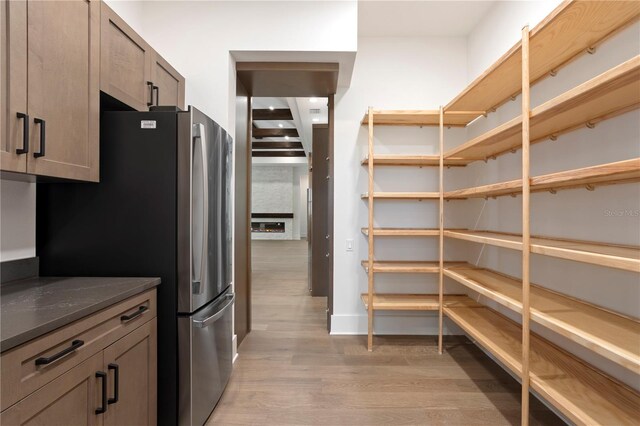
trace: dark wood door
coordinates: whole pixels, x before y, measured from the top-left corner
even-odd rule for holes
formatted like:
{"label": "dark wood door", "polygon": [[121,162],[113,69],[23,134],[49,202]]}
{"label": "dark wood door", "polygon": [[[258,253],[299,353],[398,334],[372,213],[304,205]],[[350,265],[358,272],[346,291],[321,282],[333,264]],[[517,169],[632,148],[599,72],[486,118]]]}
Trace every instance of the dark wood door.
{"label": "dark wood door", "polygon": [[101,17],[101,59],[100,86],[101,90],[137,110],[146,111],[151,103],[151,62],[153,54],[150,46],[106,4],[102,2]]}
{"label": "dark wood door", "polygon": [[18,116],[18,114],[27,114],[27,4],[23,1],[11,1],[1,0],[0,6],[0,68],[0,169],[4,171],[21,172],[26,172],[28,152],[18,152],[28,145],[28,141],[25,139],[24,124],[30,125],[29,121],[26,116]]}
{"label": "dark wood door", "polygon": [[[157,384],[156,371],[157,367],[156,356],[156,319],[154,318],[111,345],[104,350],[104,363],[103,370],[108,372],[108,392],[109,398],[114,398],[117,391],[117,401],[111,399],[104,417],[104,424],[113,426],[124,425],[139,426],[156,424],[156,400]],[[118,378],[117,389],[116,388],[116,374]]]}
{"label": "dark wood door", "polygon": [[328,227],[329,210],[328,189],[330,179],[329,172],[329,126],[325,124],[314,124],[312,134],[312,175],[311,179],[312,197],[312,229],[311,292],[312,296],[328,296],[328,279],[332,273],[329,262],[332,250],[329,244],[330,233]]}
{"label": "dark wood door", "polygon": [[235,220],[234,239],[235,243],[234,260],[234,289],[236,296],[235,307],[235,331],[238,346],[251,330],[251,255],[250,212],[251,200],[251,126],[252,117],[251,106],[251,98],[242,84],[238,79],[236,91],[235,172]]}
{"label": "dark wood door", "polygon": [[30,151],[26,170],[31,174],[90,181],[99,181],[99,124],[100,56],[100,1],[27,1],[28,31],[28,111],[31,119],[30,134]]}
{"label": "dark wood door", "polygon": [[327,242],[330,252],[328,263],[329,276],[327,278],[327,330],[331,333],[331,318],[333,314],[333,302],[334,284],[333,280],[334,262],[334,185],[334,130],[335,126],[334,109],[335,94],[328,95],[328,124],[329,128],[328,143],[329,144],[327,157],[329,182],[328,181],[327,209],[328,213],[327,222],[327,230],[329,237]]}

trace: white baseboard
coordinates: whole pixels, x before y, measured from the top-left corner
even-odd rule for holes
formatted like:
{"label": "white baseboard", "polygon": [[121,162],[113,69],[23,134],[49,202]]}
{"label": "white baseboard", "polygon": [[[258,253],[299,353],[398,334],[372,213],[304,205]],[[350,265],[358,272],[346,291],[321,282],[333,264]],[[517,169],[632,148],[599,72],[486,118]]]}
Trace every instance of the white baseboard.
{"label": "white baseboard", "polygon": [[[374,318],[374,330],[376,335],[438,335],[438,316],[437,312],[433,312],[423,313],[419,312],[413,313],[408,313],[378,312]],[[366,335],[368,331],[367,328],[367,315],[332,315],[331,324],[331,335]],[[447,335],[460,335],[464,334],[460,328],[445,318],[443,329],[443,333]]]}

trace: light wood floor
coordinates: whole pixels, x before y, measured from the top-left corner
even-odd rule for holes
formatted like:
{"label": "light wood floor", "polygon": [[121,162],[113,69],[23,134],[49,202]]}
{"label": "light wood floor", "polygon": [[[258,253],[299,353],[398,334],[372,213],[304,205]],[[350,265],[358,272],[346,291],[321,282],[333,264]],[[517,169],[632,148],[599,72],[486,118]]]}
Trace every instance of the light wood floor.
{"label": "light wood floor", "polygon": [[[464,337],[447,338],[446,353],[438,356],[436,337],[376,337],[374,352],[366,351],[366,336],[329,336],[326,330],[326,298],[310,298],[307,289],[307,247],[305,241],[253,241],[253,330],[242,343],[230,382],[221,400],[209,421],[209,425],[496,425],[520,425],[520,385]],[[533,398],[532,402],[533,424],[563,424],[558,418]]]}

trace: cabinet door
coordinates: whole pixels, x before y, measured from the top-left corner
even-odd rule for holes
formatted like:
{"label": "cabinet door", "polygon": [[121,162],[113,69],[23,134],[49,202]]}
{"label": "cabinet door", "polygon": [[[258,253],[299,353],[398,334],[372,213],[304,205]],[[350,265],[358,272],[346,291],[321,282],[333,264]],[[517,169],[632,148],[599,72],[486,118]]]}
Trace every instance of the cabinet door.
{"label": "cabinet door", "polygon": [[27,1],[28,31],[28,107],[31,120],[30,149],[27,171],[32,174],[81,180],[99,181],[99,131],[100,1],[75,0],[71,1]]}
{"label": "cabinet door", "polygon": [[101,90],[139,111],[146,111],[151,103],[151,93],[150,78],[152,50],[149,45],[111,9],[104,3],[102,3],[101,30],[101,67],[100,86]]}
{"label": "cabinet door", "polygon": [[0,0],[0,133],[0,169],[5,171],[26,172],[28,153],[16,151],[19,150],[24,151],[26,141],[28,148],[28,141],[23,131],[24,125],[29,126],[29,122],[26,116],[18,117],[18,113],[27,114],[27,6],[25,1],[12,1]]}
{"label": "cabinet door", "polygon": [[185,79],[165,60],[155,51],[153,57],[151,64],[151,80],[154,85],[154,96],[153,101],[154,105],[165,106],[177,106],[184,110],[185,96]]}
{"label": "cabinet door", "polygon": [[105,425],[127,425],[132,426],[156,424],[156,370],[157,366],[156,357],[156,319],[154,318],[108,347],[104,351],[104,368],[108,371],[109,383],[109,403],[105,418]]}
{"label": "cabinet door", "polygon": [[97,378],[96,373],[102,369],[104,353],[100,352],[85,361],[9,408],[0,414],[0,423],[4,425],[46,425],[50,426],[83,425],[103,425],[102,414],[96,414],[96,409],[102,408],[102,381],[106,378]]}

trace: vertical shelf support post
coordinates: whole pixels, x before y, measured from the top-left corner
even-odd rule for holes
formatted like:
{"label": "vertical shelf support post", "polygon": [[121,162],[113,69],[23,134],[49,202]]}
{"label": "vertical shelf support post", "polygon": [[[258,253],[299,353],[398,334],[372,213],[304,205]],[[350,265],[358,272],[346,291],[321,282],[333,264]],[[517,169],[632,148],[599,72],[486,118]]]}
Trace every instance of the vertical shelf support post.
{"label": "vertical shelf support post", "polygon": [[369,106],[368,113],[368,179],[368,269],[368,339],[367,341],[368,351],[372,351],[373,343],[373,302],[374,280],[373,262],[374,258],[374,234],[373,230],[374,212],[373,198],[374,188],[374,160],[373,145],[374,141],[373,130],[373,109]]}
{"label": "vertical shelf support post", "polygon": [[439,291],[439,324],[438,347],[439,354],[443,354],[443,299],[444,285],[443,281],[444,245],[444,237],[443,233],[444,221],[444,188],[443,177],[444,161],[443,157],[444,153],[444,116],[443,107],[440,105],[439,114]]}
{"label": "vertical shelf support post", "polygon": [[521,422],[523,426],[528,426],[529,421],[530,351],[530,135],[529,131],[530,113],[529,41],[529,27],[525,26],[522,31],[522,142],[522,375],[521,379],[522,387],[522,415]]}

